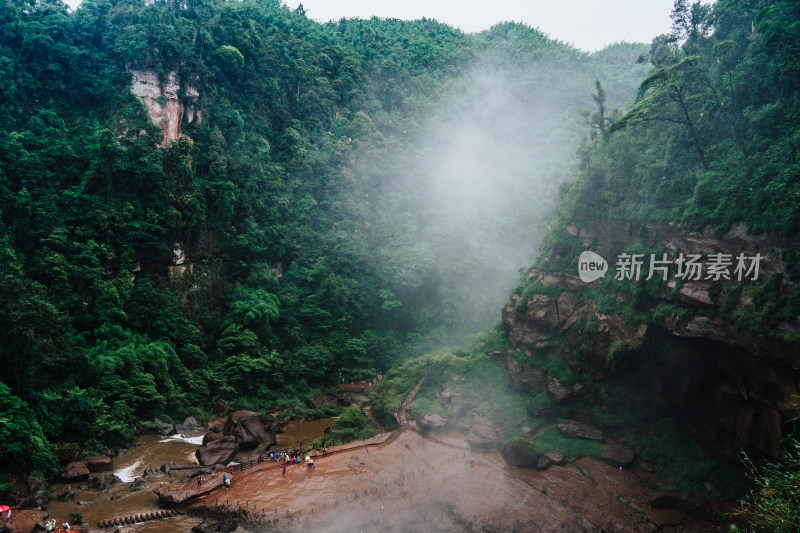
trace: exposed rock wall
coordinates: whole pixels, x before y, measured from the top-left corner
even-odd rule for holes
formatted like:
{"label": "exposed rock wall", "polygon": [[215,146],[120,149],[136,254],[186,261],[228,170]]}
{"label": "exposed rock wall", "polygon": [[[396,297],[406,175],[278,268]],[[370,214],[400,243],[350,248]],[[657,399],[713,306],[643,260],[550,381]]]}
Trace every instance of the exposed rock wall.
{"label": "exposed rock wall", "polygon": [[[740,225],[719,236],[712,230],[693,233],[674,225],[649,226],[635,230],[620,224],[607,224],[593,231],[569,227],[565,231],[574,246],[550,249],[547,264],[569,264],[569,272],[532,270],[527,276],[527,296],[514,295],[501,314],[511,345],[524,356],[496,355],[519,387],[536,393],[546,387],[555,403],[568,404],[575,399],[603,403],[600,398],[592,398],[588,381],[612,380],[642,392],[629,407],[636,410],[636,402],[659,403],[686,415],[693,424],[695,435],[735,452],[735,440],[772,457],[780,453],[778,442],[787,431],[787,420],[797,415],[796,398],[800,393],[800,317],[795,314],[800,286],[796,281],[798,264],[785,262],[791,251],[800,250],[800,239],[748,235]],[[661,286],[659,294],[641,297],[642,285],[631,281],[631,288],[640,288],[638,301],[635,290],[622,290],[596,280],[588,284],[579,278],[577,248],[595,251],[610,263],[606,276],[614,276],[617,257],[632,243],[637,241],[670,258],[691,254],[761,255],[758,279],[745,283],[732,275],[727,279],[676,280],[672,277]],[[555,378],[525,363],[525,355],[532,361],[561,356],[576,372],[578,382],[565,387]],[[627,310],[634,308],[647,319],[633,320]],[[775,317],[769,316],[770,305],[775,307]]]}
{"label": "exposed rock wall", "polygon": [[178,138],[181,133],[181,125],[184,119],[190,124],[200,120],[201,116],[196,104],[199,93],[195,88],[190,86],[185,87],[181,95],[181,87],[175,72],[170,72],[163,84],[159,82],[157,75],[151,71],[144,71],[132,70],[132,93],[139,98],[147,108],[150,119],[155,125],[161,127],[165,133],[161,146],[167,146],[169,142]]}

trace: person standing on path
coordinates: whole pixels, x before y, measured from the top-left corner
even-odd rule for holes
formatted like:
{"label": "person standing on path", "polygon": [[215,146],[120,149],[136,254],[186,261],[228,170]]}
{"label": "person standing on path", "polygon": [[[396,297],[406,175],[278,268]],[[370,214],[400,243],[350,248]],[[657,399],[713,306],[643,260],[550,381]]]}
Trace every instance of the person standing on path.
{"label": "person standing on path", "polygon": [[285,477],[286,469],[286,462],[284,462],[282,466],[283,474]]}

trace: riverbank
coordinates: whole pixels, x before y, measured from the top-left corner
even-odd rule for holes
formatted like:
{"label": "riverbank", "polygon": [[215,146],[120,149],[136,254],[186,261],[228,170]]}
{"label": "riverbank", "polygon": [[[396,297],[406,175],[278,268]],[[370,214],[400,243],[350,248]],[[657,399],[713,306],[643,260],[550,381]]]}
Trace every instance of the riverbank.
{"label": "riverbank", "polygon": [[506,464],[498,452],[478,452],[432,439],[412,429],[394,433],[384,444],[361,446],[357,443],[316,458],[313,470],[301,465],[289,466],[284,474],[279,466],[271,465],[242,472],[230,490],[219,491],[187,509],[191,514],[247,517],[246,529],[255,533],[267,530],[340,532],[349,531],[536,531],[653,531],[660,527],[662,531],[703,532],[714,530],[711,523],[695,519],[676,509],[652,509],[649,504],[655,480],[652,475],[637,469],[620,469],[589,458],[542,471],[512,467]]}
{"label": "riverbank", "polygon": [[[139,515],[155,514],[164,510],[153,490],[174,482],[176,478],[160,470],[164,464],[190,465],[196,462],[195,452],[202,442],[202,431],[196,435],[180,435],[165,437],[149,434],[139,436],[134,444],[123,454],[112,458],[113,470],[104,476],[107,481],[102,488],[95,487],[91,482],[59,483],[51,485],[53,498],[48,501],[46,512],[14,511],[15,515],[23,519],[23,513],[37,513],[16,528],[18,532],[27,532],[45,516],[56,518],[61,525],[73,513],[81,514],[85,525],[95,526],[99,523]],[[322,437],[326,428],[334,424],[335,418],[307,421],[296,421],[288,424],[278,436],[278,446],[285,448],[309,442]],[[197,518],[186,515],[182,515],[163,520],[125,525],[125,533],[154,533],[166,531],[187,532],[200,523]],[[64,493],[67,487],[71,493],[69,499],[61,500],[57,497]],[[235,460],[242,461],[253,452],[242,452]],[[208,489],[215,479],[208,477],[202,489]],[[189,489],[194,489],[197,484],[188,484]]]}

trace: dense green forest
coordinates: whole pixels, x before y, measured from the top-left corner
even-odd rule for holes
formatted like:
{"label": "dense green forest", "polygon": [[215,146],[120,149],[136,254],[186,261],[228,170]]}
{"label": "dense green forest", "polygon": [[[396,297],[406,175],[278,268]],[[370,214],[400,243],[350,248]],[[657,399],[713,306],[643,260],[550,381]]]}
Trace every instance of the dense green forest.
{"label": "dense green forest", "polygon": [[[430,20],[344,20],[321,25],[273,0],[206,1],[87,0],[73,13],[60,1],[3,0],[0,16],[0,400],[0,463],[17,471],[48,474],[56,467],[51,446],[74,442],[88,451],[128,442],[140,420],[207,414],[214,399],[239,407],[289,406],[319,387],[366,377],[442,345],[458,343],[494,319],[521,267],[529,264],[557,199],[557,187],[577,169],[573,151],[595,117],[592,94],[610,110],[630,100],[651,66],[635,62],[647,47],[622,43],[588,55],[521,24],[506,23],[472,36]],[[182,135],[162,148],[163,134],[131,91],[132,71],[152,72],[162,84],[172,77],[198,93],[178,92],[179,103],[191,102],[201,113],[201,120],[182,123]],[[170,271],[176,245],[185,252],[190,269]]]}
{"label": "dense green forest", "polygon": [[[711,228],[720,237],[738,223],[743,224],[748,234],[789,239],[800,232],[800,86],[799,82],[800,52],[797,47],[800,9],[796,3],[761,1],[736,2],[720,1],[711,6],[680,1],[674,6],[672,32],[655,39],[645,57],[655,68],[639,87],[635,104],[617,120],[608,122],[593,143],[585,143],[579,155],[581,163],[575,180],[564,185],[556,222],[549,232],[535,267],[544,270],[562,270],[585,245],[566,228],[615,227],[633,236],[628,244],[630,250],[655,252],[642,229],[647,225],[676,224],[690,231]],[[724,290],[717,285],[715,295],[720,297],[710,314],[727,318],[743,329],[797,344],[800,340],[796,332],[776,330],[778,323],[800,316],[800,294],[790,288],[800,277],[797,250],[790,247],[782,251],[787,285],[782,289],[781,275],[773,274],[768,283]],[[629,293],[626,317],[630,323],[660,323],[670,316],[685,316],[689,310],[675,300],[655,312],[651,309],[664,285],[656,280],[629,285],[608,275],[599,294],[606,294],[603,312],[616,305],[614,293]],[[523,280],[515,290],[520,294],[537,289]],[[752,307],[738,305],[747,301],[759,302]]]}

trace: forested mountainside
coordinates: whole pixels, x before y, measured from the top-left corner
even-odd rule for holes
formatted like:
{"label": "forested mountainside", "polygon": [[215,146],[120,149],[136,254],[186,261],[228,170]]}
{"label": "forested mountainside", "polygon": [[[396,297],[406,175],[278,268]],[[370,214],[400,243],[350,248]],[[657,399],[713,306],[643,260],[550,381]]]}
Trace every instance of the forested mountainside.
{"label": "forested mountainside", "polygon": [[[470,351],[438,353],[406,364],[376,391],[376,404],[390,406],[415,379],[426,377],[416,409],[429,427],[463,427],[465,415],[494,420],[507,460],[516,465],[538,465],[548,450],[559,449],[568,457],[587,455],[656,472],[679,490],[690,489],[709,498],[737,495],[743,486],[740,451],[757,461],[779,459],[798,437],[798,396],[800,392],[800,235],[800,50],[800,4],[792,2],[718,0],[713,6],[676,1],[671,33],[655,39],[644,57],[654,68],[640,86],[635,102],[614,119],[599,104],[591,117],[593,138],[582,145],[576,177],[561,188],[561,203],[536,260],[523,275],[503,311],[502,322],[478,339]],[[796,531],[797,451],[791,464],[773,469],[762,481],[768,501],[753,512],[764,531]],[[675,492],[672,501],[691,514],[710,516],[709,507]],[[604,435],[620,447],[607,449],[588,435]],[[496,372],[494,362],[506,369],[512,387],[504,389],[507,377]],[[574,439],[570,427],[582,427],[581,439]]]}
{"label": "forested mountainside", "polygon": [[0,464],[5,469],[46,474],[54,468],[52,444],[76,443],[87,452],[129,441],[139,420],[206,414],[215,399],[237,407],[295,407],[315,387],[369,377],[407,358],[461,340],[495,318],[522,266],[529,264],[557,197],[557,186],[576,170],[574,151],[584,134],[595,92],[610,110],[630,100],[651,66],[635,62],[647,47],[620,43],[590,56],[523,25],[510,23],[470,36],[434,21],[350,20],[319,24],[273,0],[199,1],[85,0],[74,13],[59,1],[4,0],[0,15],[0,410]]}
{"label": "forested mountainside", "polygon": [[[564,191],[557,218],[533,268],[523,277],[503,315],[512,345],[524,353],[559,357],[568,364],[557,378],[579,396],[591,396],[613,412],[636,399],[642,409],[685,419],[689,431],[710,446],[729,453],[743,447],[777,458],[783,452],[779,445],[797,414],[797,396],[800,392],[800,270],[797,253],[800,248],[800,167],[798,160],[800,121],[797,39],[799,7],[792,3],[719,1],[713,7],[676,3],[672,34],[655,40],[647,56],[656,69],[641,84],[635,105],[605,129],[594,144],[583,150],[578,177]],[[592,260],[604,264],[604,276],[590,270]]]}

